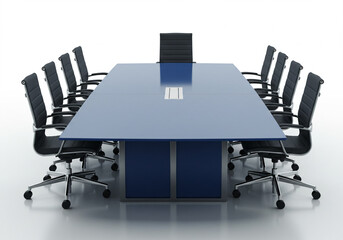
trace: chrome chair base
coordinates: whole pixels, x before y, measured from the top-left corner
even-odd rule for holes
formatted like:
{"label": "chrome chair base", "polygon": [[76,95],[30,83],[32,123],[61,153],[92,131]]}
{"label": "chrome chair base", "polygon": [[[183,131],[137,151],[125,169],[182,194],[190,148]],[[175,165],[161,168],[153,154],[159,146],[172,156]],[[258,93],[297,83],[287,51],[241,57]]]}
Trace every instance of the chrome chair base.
{"label": "chrome chair base", "polygon": [[[32,195],[32,189],[39,187],[51,185],[57,183],[64,182],[66,183],[65,192],[65,199],[62,204],[63,209],[68,209],[71,204],[70,199],[72,182],[75,181],[77,182],[100,186],[105,188],[103,195],[107,199],[110,195],[110,191],[108,188],[108,184],[101,182],[97,181],[97,177],[94,170],[77,172],[73,173],[71,167],[71,163],[66,162],[66,173],[49,171],[47,176],[52,175],[56,177],[50,178],[44,178],[43,182],[29,186],[27,191],[24,194],[25,199],[31,199]],[[85,177],[91,175],[92,175],[91,180]]]}
{"label": "chrome chair base", "polygon": [[[229,162],[228,163],[228,168],[229,170],[233,170],[235,167],[234,163],[232,162],[240,160],[241,161],[246,160],[250,158],[257,157],[259,157],[260,164],[260,168],[262,168],[262,171],[265,171],[265,162],[263,157],[261,157],[256,153],[247,153],[247,154],[234,157],[230,158]],[[282,159],[281,162],[285,162],[284,161],[292,163],[291,168],[295,171],[299,170],[299,168],[298,164],[296,164],[294,160],[286,157],[287,158]],[[231,145],[230,146],[231,148]]]}
{"label": "chrome chair base", "polygon": [[[246,178],[246,181],[235,185],[234,190],[232,194],[236,198],[240,197],[240,193],[238,189],[242,187],[271,181],[272,183],[273,193],[277,193],[278,199],[276,205],[279,209],[283,209],[285,206],[285,204],[281,198],[282,194],[280,189],[279,182],[282,182],[299,186],[313,189],[312,196],[315,199],[320,199],[320,192],[316,190],[316,186],[301,182],[301,178],[297,175],[297,171],[292,171],[280,173],[277,173],[276,163],[273,162],[272,172],[260,171],[262,172],[256,171],[248,171],[248,174]],[[259,178],[253,179],[251,175],[257,176]],[[294,179],[290,178],[289,175],[295,175]]]}

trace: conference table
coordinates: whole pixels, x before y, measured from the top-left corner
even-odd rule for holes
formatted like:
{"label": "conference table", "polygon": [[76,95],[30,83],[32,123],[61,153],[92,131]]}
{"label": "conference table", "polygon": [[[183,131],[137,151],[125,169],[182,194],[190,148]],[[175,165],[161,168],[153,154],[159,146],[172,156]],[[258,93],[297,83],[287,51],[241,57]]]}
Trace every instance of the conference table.
{"label": "conference table", "polygon": [[228,141],[277,140],[285,140],[286,137],[258,95],[241,73],[233,64],[168,63],[155,63],[151,64],[117,64],[108,74],[88,98],[60,136],[60,140],[119,141],[119,180],[121,201],[227,201],[227,164],[228,160],[227,145]]}

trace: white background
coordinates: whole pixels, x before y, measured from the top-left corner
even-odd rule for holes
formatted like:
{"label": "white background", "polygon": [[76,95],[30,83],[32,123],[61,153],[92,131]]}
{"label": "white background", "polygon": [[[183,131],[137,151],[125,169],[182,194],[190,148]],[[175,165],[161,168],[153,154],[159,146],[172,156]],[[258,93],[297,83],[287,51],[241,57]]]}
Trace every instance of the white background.
{"label": "white background", "polygon": [[[6,203],[2,196],[0,207],[17,208],[14,203],[22,205],[22,196],[9,194],[14,184],[23,192],[29,182],[37,181],[29,171],[22,174],[16,174],[16,170],[10,165],[15,163],[17,167],[33,168],[43,162],[32,150],[32,120],[27,103],[24,97],[24,89],[20,82],[24,77],[34,72],[38,74],[48,110],[51,102],[48,94],[41,67],[49,61],[55,61],[59,67],[58,57],[65,52],[70,52],[76,46],[82,45],[89,72],[108,71],[117,63],[153,63],[159,60],[159,32],[193,32],[193,60],[200,63],[233,63],[242,71],[260,71],[267,44],[289,55],[287,67],[292,60],[296,60],[304,66],[294,102],[296,111],[308,72],[314,72],[325,80],[313,121],[313,150],[303,159],[307,167],[313,167],[310,172],[318,185],[336,188],[337,198],[342,197],[342,175],[339,171],[343,166],[341,157],[342,141],[342,101],[343,81],[342,77],[343,63],[343,1],[335,0],[213,0],[209,1],[197,0],[152,0],[148,1],[128,0],[0,0],[0,54],[1,154],[1,168],[8,173],[0,175],[1,190],[5,192]],[[333,194],[331,200],[332,206],[337,206],[337,211],[333,211],[331,217],[342,212],[340,202],[334,200]],[[331,165],[330,172],[320,172],[321,165]],[[18,216],[4,220],[9,226],[15,222]],[[60,80],[65,90],[65,84],[63,74],[59,71]],[[14,234],[4,230],[2,224],[0,234]],[[79,76],[74,62],[74,72]],[[281,85],[282,87],[286,76],[285,72]]]}

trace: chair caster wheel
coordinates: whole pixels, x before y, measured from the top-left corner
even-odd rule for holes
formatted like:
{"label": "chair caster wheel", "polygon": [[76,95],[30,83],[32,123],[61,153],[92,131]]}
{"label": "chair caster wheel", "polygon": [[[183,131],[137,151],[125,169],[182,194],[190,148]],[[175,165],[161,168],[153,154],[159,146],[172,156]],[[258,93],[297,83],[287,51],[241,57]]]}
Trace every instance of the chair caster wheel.
{"label": "chair caster wheel", "polygon": [[109,189],[105,189],[103,193],[103,197],[105,198],[109,198],[111,194],[111,191]]}
{"label": "chair caster wheel", "polygon": [[234,152],[234,148],[231,146],[229,146],[228,149],[228,153],[230,153],[230,154]]}
{"label": "chair caster wheel", "polygon": [[102,151],[99,151],[97,155],[102,157],[105,156],[105,152],[101,150]]}
{"label": "chair caster wheel", "polygon": [[285,204],[283,200],[278,200],[276,203],[277,208],[279,209],[283,209],[285,206]]}
{"label": "chair caster wheel", "polygon": [[51,179],[51,176],[48,174],[43,177],[43,181],[45,181]]}
{"label": "chair caster wheel", "polygon": [[99,178],[98,177],[95,173],[90,179],[93,181],[98,181]]}
{"label": "chair caster wheel", "polygon": [[64,200],[62,203],[63,210],[64,209],[69,209],[71,205],[71,202],[68,200]]}
{"label": "chair caster wheel", "polygon": [[318,199],[322,196],[321,195],[319,191],[315,190],[312,192],[312,195],[313,199],[317,200]]}
{"label": "chair caster wheel", "polygon": [[233,170],[235,167],[235,165],[231,162],[229,162],[228,165],[227,165],[229,170]]}
{"label": "chair caster wheel", "polygon": [[239,198],[241,194],[239,190],[237,189],[235,189],[232,193],[233,197],[235,198]]}
{"label": "chair caster wheel", "polygon": [[246,182],[249,182],[253,180],[253,177],[251,175],[247,175],[245,178]]}
{"label": "chair caster wheel", "polygon": [[295,163],[294,162],[291,166],[292,170],[296,171],[299,170],[299,166]]}
{"label": "chair caster wheel", "polygon": [[293,179],[300,181],[303,179],[298,175],[296,173],[293,177]]}
{"label": "chair caster wheel", "polygon": [[57,167],[54,163],[53,166],[52,164],[49,168],[50,171],[56,171]]}
{"label": "chair caster wheel", "polygon": [[113,163],[111,167],[111,168],[113,171],[117,171],[118,169],[118,164],[117,163]]}
{"label": "chair caster wheel", "polygon": [[101,165],[102,164],[106,161],[103,159],[98,159],[98,161]]}
{"label": "chair caster wheel", "polygon": [[116,155],[120,154],[119,153],[119,149],[120,148],[116,147],[113,149],[113,153]]}
{"label": "chair caster wheel", "polygon": [[239,154],[242,155],[247,155],[247,152],[243,149],[239,151]]}
{"label": "chair caster wheel", "polygon": [[24,194],[25,195],[23,195],[26,200],[32,199],[31,198],[33,194],[31,190],[27,190]]}

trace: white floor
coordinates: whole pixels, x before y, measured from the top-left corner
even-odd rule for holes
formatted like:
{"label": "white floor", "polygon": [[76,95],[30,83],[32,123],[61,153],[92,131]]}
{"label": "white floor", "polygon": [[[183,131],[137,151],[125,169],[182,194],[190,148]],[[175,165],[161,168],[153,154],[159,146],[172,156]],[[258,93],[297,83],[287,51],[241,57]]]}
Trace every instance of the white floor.
{"label": "white floor", "polygon": [[[63,210],[60,205],[64,198],[64,184],[57,184],[53,186],[34,189],[32,200],[25,200],[22,196],[28,184],[32,184],[40,181],[51,162],[51,158],[38,156],[25,144],[21,144],[28,136],[24,134],[22,139],[18,139],[18,145],[9,147],[2,156],[3,170],[1,176],[1,185],[2,193],[0,208],[0,235],[8,239],[111,239],[255,239],[341,239],[343,234],[341,217],[343,212],[341,208],[342,194],[339,176],[340,169],[335,166],[334,159],[325,158],[325,154],[318,143],[313,151],[305,156],[297,158],[301,168],[300,173],[304,181],[316,184],[322,195],[320,200],[312,200],[310,189],[282,184],[283,199],[286,203],[285,209],[279,211],[275,206],[276,196],[271,193],[271,184],[265,184],[258,186],[243,188],[241,197],[237,200],[231,197],[232,185],[243,180],[248,169],[258,169],[257,158],[243,163],[237,163],[234,172],[228,172],[229,190],[228,202],[212,203],[123,203],[119,201],[118,190],[118,173],[113,173],[110,169],[110,163],[101,164],[97,161],[89,161],[89,168],[94,168],[102,181],[109,183],[113,195],[108,199],[103,199],[102,194],[103,189],[89,186],[78,183],[73,183],[72,208],[68,210]],[[23,161],[13,161],[12,153],[19,155]],[[110,146],[105,146],[106,155],[113,156]],[[76,160],[73,164],[74,170],[80,170],[80,163]],[[286,170],[290,169],[290,164],[280,164],[280,169]],[[59,164],[59,169],[63,169],[64,165]],[[239,145],[234,153],[238,153]],[[268,168],[272,165],[268,162]]]}

